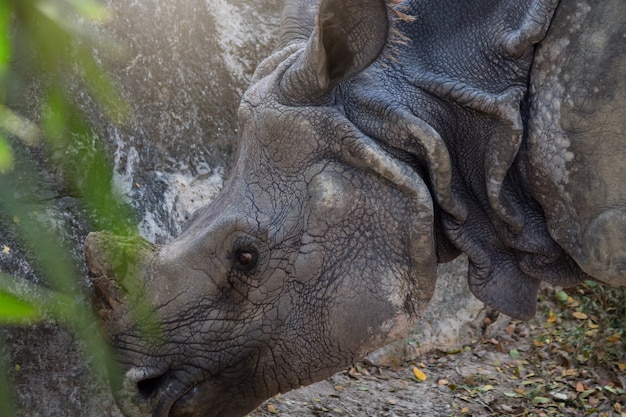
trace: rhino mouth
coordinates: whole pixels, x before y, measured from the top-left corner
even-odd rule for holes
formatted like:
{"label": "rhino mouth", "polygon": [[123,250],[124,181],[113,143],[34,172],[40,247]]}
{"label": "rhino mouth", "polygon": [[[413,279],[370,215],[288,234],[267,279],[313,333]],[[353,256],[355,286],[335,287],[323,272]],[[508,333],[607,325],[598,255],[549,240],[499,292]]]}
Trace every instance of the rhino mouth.
{"label": "rhino mouth", "polygon": [[228,386],[213,379],[197,380],[185,384],[181,380],[187,373],[178,374],[173,371],[159,372],[153,368],[134,368],[126,373],[123,389],[119,393],[118,402],[125,415],[133,417],[227,417],[244,415],[264,400],[254,395],[247,395],[243,392],[234,393]]}
{"label": "rhino mouth", "polygon": [[176,400],[172,402],[169,412],[168,417],[195,417],[215,415],[222,415],[217,405],[212,404],[210,401],[207,401],[205,393],[207,382],[200,382],[181,394]]}
{"label": "rhino mouth", "polygon": [[[188,386],[184,384],[169,370],[162,371],[157,368],[143,367],[139,368],[133,368],[126,373],[122,389],[118,391],[117,400],[124,414],[131,417],[151,416],[156,417],[169,417],[174,415],[171,411],[175,403],[181,398],[194,389],[194,385]],[[179,414],[183,416],[191,416],[195,414]]]}
{"label": "rhino mouth", "polygon": [[263,402],[263,399],[251,394],[245,395],[240,392],[236,394],[228,391],[225,387],[219,385],[214,381],[208,379],[193,386],[189,389],[183,392],[171,405],[167,417],[232,417],[245,415]]}

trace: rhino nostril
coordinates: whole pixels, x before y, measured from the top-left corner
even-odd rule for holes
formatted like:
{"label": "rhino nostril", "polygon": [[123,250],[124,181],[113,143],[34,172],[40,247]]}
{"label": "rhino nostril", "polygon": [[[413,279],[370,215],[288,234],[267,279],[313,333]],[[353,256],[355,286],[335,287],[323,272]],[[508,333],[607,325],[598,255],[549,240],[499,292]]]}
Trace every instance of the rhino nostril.
{"label": "rhino nostril", "polygon": [[169,370],[158,369],[158,368],[141,367],[139,368],[133,368],[126,373],[125,384],[124,383],[126,391],[130,393],[135,392],[141,400],[146,400],[152,398],[167,382]]}
{"label": "rhino nostril", "polygon": [[166,373],[158,376],[141,380],[137,382],[138,393],[141,399],[146,399],[151,398],[155,392],[157,392],[164,383],[166,379]]}

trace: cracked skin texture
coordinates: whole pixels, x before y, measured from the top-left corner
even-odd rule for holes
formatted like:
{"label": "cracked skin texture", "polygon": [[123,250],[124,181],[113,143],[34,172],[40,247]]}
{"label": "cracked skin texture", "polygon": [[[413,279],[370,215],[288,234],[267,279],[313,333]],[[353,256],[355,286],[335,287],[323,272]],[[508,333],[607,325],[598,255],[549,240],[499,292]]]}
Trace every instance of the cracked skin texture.
{"label": "cracked skin texture", "polygon": [[626,3],[621,0],[610,0],[602,2],[562,2],[546,39],[538,49],[531,75],[531,102],[528,145],[532,192],[544,208],[551,236],[566,249],[588,275],[614,285],[626,285],[626,141],[625,123],[626,117]]}

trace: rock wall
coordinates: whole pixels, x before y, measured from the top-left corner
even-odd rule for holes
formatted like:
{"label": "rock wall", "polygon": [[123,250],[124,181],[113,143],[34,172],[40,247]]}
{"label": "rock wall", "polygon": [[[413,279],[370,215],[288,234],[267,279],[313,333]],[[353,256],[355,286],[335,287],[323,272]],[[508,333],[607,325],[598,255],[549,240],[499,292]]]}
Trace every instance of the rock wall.
{"label": "rock wall", "polygon": [[[110,124],[72,75],[68,73],[68,91],[78,97],[92,124],[115,166],[114,186],[135,211],[142,235],[153,242],[162,244],[177,235],[193,211],[213,199],[229,169],[237,131],[236,113],[239,99],[256,64],[270,52],[281,12],[279,0],[172,0],[105,0],[113,13],[112,22],[96,29],[114,42],[93,50],[93,55],[109,67],[123,94],[133,109],[134,117],[128,125],[121,127]],[[89,356],[71,331],[49,322],[29,327],[6,328],[0,331],[0,337],[14,391],[18,417],[120,416],[105,382],[96,379],[89,368]],[[379,352],[376,360],[392,363],[432,348],[451,348],[477,336],[485,312],[482,305],[469,294],[465,280],[465,267],[462,260],[442,270],[434,301],[413,335],[390,348]],[[63,189],[46,159],[37,150],[23,146],[18,149],[40,168],[44,181],[22,191],[31,198],[43,202],[46,209],[41,218],[73,249],[67,254],[85,274],[81,243],[89,230],[78,200]],[[0,244],[11,248],[10,253],[0,252],[0,270],[39,284],[36,261],[28,258],[17,237],[14,221],[0,214]],[[34,101],[42,80],[28,78],[19,95],[9,106],[37,121],[40,103]]]}

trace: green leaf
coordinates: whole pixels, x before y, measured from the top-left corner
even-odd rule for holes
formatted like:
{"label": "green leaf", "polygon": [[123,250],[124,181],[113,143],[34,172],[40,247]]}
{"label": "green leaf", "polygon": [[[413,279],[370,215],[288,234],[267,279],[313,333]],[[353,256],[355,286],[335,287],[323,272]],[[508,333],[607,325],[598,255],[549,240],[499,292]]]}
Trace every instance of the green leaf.
{"label": "green leaf", "polygon": [[0,134],[0,174],[6,173],[12,170],[14,158],[12,149],[4,137]]}
{"label": "green leaf", "polygon": [[34,123],[5,106],[0,103],[0,130],[1,130],[19,139],[27,145],[31,146],[39,144],[41,137],[41,133],[39,128]]}
{"label": "green leaf", "polygon": [[532,401],[533,401],[534,404],[546,404],[550,402],[550,399],[545,397],[537,396],[538,397],[534,397]]}
{"label": "green leaf", "polygon": [[41,314],[38,308],[32,304],[4,291],[0,290],[0,323],[18,324],[23,323],[28,323],[34,320],[37,320],[41,318]]}
{"label": "green leaf", "polygon": [[12,4],[3,0],[0,4],[0,77],[4,76],[7,70],[8,64],[9,66],[12,51],[11,42],[11,28]]}
{"label": "green leaf", "polygon": [[560,302],[566,302],[568,299],[568,295],[565,291],[561,290],[560,290],[555,293],[555,299]]}
{"label": "green leaf", "polygon": [[112,14],[108,8],[92,0],[68,0],[76,9],[83,17],[94,22],[99,23],[103,23],[107,22],[112,19]]}
{"label": "green leaf", "polygon": [[520,359],[520,354],[518,350],[516,349],[511,349],[509,352],[510,357],[514,359]]}

